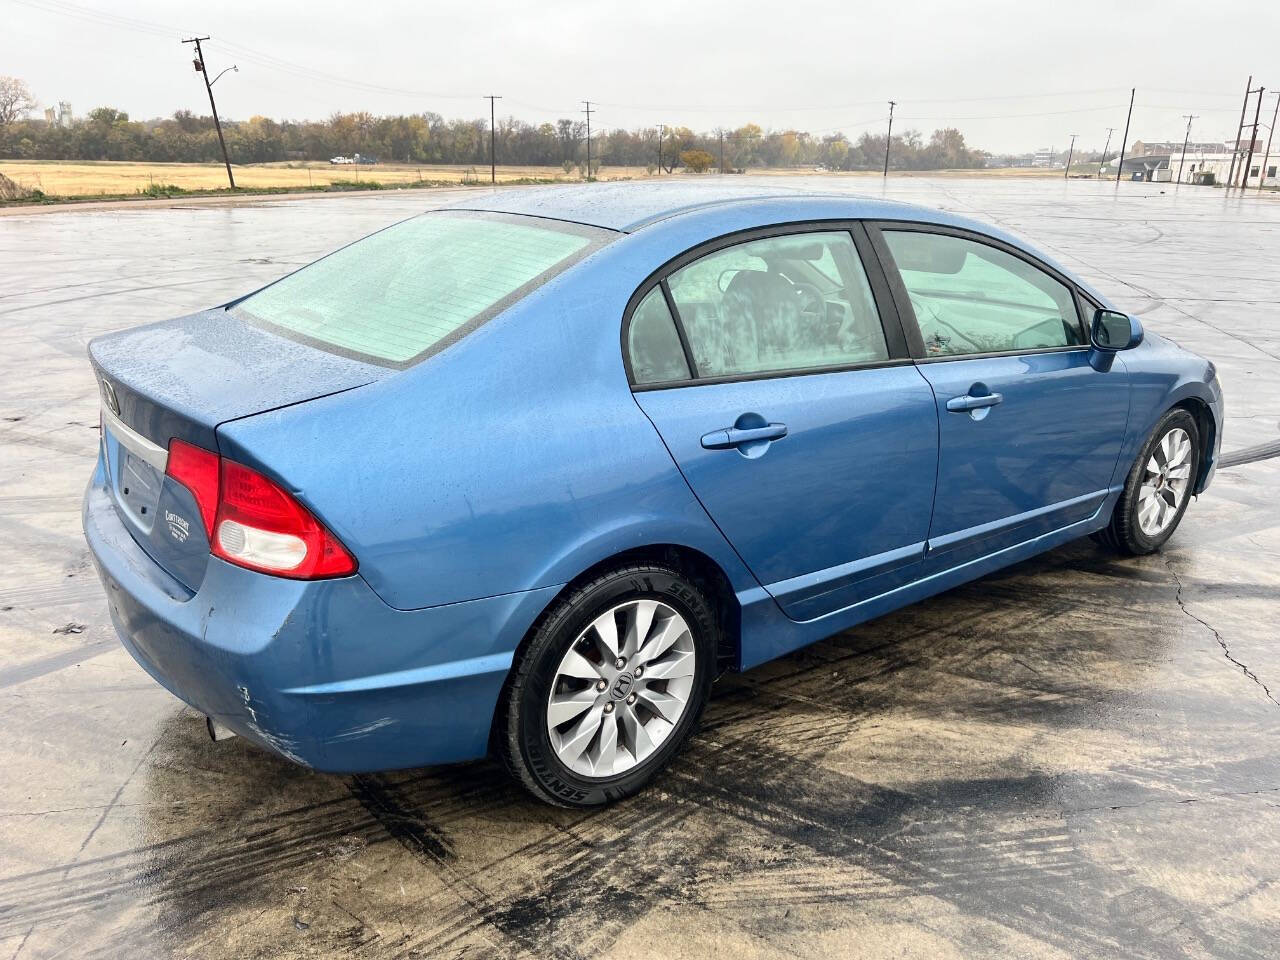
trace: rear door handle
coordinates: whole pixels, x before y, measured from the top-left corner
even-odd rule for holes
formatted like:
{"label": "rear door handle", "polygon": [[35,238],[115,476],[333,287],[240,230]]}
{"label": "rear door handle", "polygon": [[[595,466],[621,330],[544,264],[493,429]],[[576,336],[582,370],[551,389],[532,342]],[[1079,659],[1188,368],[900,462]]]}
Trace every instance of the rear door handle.
{"label": "rear door handle", "polygon": [[947,410],[951,412],[967,412],[992,407],[999,404],[1004,400],[1001,393],[990,393],[979,396],[965,395],[949,399],[946,404]]}
{"label": "rear door handle", "polygon": [[751,442],[780,440],[788,435],[788,427],[780,423],[771,423],[765,426],[753,428],[742,428],[732,427],[711,432],[701,438],[702,447],[710,450],[735,448]]}

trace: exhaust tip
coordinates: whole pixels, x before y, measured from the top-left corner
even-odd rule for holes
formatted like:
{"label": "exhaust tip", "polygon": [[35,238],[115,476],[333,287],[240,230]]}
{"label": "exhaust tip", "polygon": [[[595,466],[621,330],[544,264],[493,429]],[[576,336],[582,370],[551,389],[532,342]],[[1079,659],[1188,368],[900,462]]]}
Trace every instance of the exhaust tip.
{"label": "exhaust tip", "polygon": [[219,722],[212,717],[206,716],[206,725],[211,740],[216,742],[228,739],[237,736],[236,732],[230,728]]}

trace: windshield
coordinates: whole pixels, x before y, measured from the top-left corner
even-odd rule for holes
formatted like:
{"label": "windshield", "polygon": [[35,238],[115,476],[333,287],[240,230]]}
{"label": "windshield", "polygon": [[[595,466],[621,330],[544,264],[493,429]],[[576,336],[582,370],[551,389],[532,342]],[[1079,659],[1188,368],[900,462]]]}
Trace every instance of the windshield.
{"label": "windshield", "polygon": [[238,316],[318,347],[392,366],[408,365],[452,343],[589,252],[610,236],[608,232],[577,225],[520,216],[453,211],[429,213],[395,225],[345,247],[238,302],[231,308]]}

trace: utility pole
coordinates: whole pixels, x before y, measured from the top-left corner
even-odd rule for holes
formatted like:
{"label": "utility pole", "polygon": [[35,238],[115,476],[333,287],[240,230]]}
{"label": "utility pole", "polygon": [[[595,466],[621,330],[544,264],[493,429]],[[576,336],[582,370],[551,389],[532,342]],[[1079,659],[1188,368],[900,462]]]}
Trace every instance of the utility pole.
{"label": "utility pole", "polygon": [[491,129],[490,148],[491,170],[491,184],[496,184],[495,123],[495,100],[503,97],[496,95],[488,95],[484,98],[490,99],[491,111]]}
{"label": "utility pole", "polygon": [[1182,150],[1177,183],[1182,184],[1183,170],[1192,121],[1198,117],[1195,115],[1183,115],[1188,122]]}
{"label": "utility pole", "polygon": [[1247,102],[1252,91],[1252,76],[1250,75],[1247,82],[1245,95],[1242,104],[1242,109],[1236,138],[1232,146],[1232,157],[1226,185],[1229,189],[1233,184],[1235,171],[1239,153],[1239,143],[1243,128],[1245,115],[1247,110]]}
{"label": "utility pole", "polygon": [[590,121],[592,110],[590,105],[590,101],[584,101],[586,118],[586,134],[587,156],[587,181],[592,180],[591,149],[591,136]]}
{"label": "utility pole", "polygon": [[1107,130],[1107,135],[1101,160],[1099,164],[1098,172],[1098,176],[1100,179],[1101,169],[1107,160],[1110,140],[1115,128],[1108,127]]}
{"label": "utility pole", "polygon": [[657,124],[658,132],[658,175],[661,176],[663,171],[663,144],[665,125],[660,123]]}
{"label": "utility pole", "polygon": [[235,189],[234,179],[212,91],[212,84],[209,80],[201,47],[201,41],[211,39],[207,36],[181,40],[183,44],[195,43],[196,55],[194,67],[202,74],[206,87],[215,125],[223,156],[230,188]]}
{"label": "utility pole", "polygon": [[720,172],[723,176],[725,172],[724,153],[724,134],[722,129],[719,134],[720,146]]}
{"label": "utility pole", "polygon": [[1064,172],[1064,179],[1069,179],[1069,173],[1074,151],[1074,144],[1077,138],[1078,134],[1071,134],[1071,142],[1065,171]]}
{"label": "utility pole", "polygon": [[887,178],[889,163],[892,129],[893,113],[896,102],[891,100],[889,102],[888,132],[887,132],[885,156],[883,176]]}
{"label": "utility pole", "polygon": [[1132,112],[1136,91],[1136,87],[1131,89],[1131,96],[1122,142],[1122,148],[1118,160],[1116,179],[1117,184],[1120,182],[1123,166],[1124,155],[1127,148],[1127,136],[1129,131]]}
{"label": "utility pole", "polygon": [[1273,112],[1273,122],[1269,130],[1267,145],[1265,154],[1260,173],[1258,189],[1260,193],[1263,188],[1267,174],[1267,165],[1269,161],[1271,146],[1277,120],[1280,116],[1280,92],[1276,92],[1276,106]]}
{"label": "utility pole", "polygon": [[[1250,167],[1259,128],[1260,112],[1265,87],[1260,85],[1256,92],[1258,97],[1255,112],[1255,120],[1252,126],[1247,156],[1242,170],[1241,185],[1242,192],[1246,187],[1248,178],[1250,174]],[[1260,170],[1260,174],[1264,172]]]}

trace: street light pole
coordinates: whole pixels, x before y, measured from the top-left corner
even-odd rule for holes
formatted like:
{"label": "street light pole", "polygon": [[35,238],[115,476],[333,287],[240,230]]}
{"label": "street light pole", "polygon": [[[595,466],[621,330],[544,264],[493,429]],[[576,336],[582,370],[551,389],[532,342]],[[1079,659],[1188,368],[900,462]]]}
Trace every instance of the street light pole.
{"label": "street light pole", "polygon": [[223,134],[212,91],[212,84],[209,80],[201,47],[201,41],[211,39],[206,36],[183,40],[182,43],[194,43],[196,51],[195,67],[202,75],[207,91],[213,117],[224,160],[230,188],[235,190],[235,183]]}

